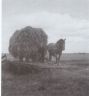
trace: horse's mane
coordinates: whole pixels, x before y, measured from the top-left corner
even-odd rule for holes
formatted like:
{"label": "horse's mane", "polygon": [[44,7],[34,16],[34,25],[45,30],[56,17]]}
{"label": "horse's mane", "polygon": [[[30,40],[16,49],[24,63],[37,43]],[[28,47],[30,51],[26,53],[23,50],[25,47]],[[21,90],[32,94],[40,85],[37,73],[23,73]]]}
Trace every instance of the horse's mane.
{"label": "horse's mane", "polygon": [[63,48],[65,44],[65,40],[63,39],[61,39],[57,41],[56,44],[57,48],[59,48],[63,50],[65,49]]}
{"label": "horse's mane", "polygon": [[65,40],[61,39],[57,41],[56,44],[59,43],[63,43],[64,41]]}
{"label": "horse's mane", "polygon": [[55,50],[57,51],[55,52],[61,52],[59,51],[65,50],[65,39],[61,39],[59,40],[55,43],[49,43],[47,47],[49,51],[50,50],[52,51]]}

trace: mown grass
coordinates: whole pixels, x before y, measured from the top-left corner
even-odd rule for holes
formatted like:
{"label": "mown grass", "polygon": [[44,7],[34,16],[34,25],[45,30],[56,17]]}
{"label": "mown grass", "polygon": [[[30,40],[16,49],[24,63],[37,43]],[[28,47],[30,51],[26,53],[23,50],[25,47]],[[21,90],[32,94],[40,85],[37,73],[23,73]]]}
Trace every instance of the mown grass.
{"label": "mown grass", "polygon": [[[81,63],[81,61],[76,62],[74,66],[74,61],[73,63],[68,61],[67,63],[65,62],[60,62],[63,63],[63,66],[68,66],[66,67],[61,67],[58,69],[52,68],[54,69],[49,68],[45,68],[43,69],[36,66],[34,66],[23,64],[22,65],[14,63],[6,62],[2,63],[2,96],[88,96],[89,94],[89,70],[85,71],[87,70],[84,69],[89,68],[89,67],[88,63],[84,62],[85,63]],[[81,65],[82,64],[84,65]]]}

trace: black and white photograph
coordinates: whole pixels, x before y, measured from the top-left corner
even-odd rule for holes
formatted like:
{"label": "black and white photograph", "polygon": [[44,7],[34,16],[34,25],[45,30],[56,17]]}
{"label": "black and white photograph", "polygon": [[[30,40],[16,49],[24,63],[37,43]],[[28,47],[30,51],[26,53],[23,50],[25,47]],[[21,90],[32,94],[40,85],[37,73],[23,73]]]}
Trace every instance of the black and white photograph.
{"label": "black and white photograph", "polygon": [[1,53],[1,96],[89,96],[89,0],[2,0],[2,17],[1,46],[2,44]]}

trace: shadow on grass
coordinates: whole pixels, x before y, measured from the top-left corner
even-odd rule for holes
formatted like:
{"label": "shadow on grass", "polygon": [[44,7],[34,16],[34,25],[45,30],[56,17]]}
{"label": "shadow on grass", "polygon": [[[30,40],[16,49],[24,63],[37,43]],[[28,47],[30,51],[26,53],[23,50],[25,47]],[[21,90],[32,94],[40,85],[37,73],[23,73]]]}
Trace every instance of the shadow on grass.
{"label": "shadow on grass", "polygon": [[6,61],[6,63],[5,61],[2,65],[2,71],[8,72],[15,75],[22,75],[33,74],[38,73],[42,70],[36,66],[35,66],[28,64],[22,63],[24,64],[18,63],[18,64],[15,62]]}

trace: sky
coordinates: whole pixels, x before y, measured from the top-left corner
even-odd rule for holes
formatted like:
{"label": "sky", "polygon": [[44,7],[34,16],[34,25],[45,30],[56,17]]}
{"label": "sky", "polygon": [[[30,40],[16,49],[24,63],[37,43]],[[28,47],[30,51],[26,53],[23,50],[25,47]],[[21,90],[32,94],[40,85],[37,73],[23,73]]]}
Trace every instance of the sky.
{"label": "sky", "polygon": [[16,30],[20,29],[26,26],[39,27],[43,29],[46,33],[48,36],[48,43],[54,42],[53,43],[62,38],[66,38],[65,49],[64,53],[89,53],[89,0],[2,0],[2,52],[8,52],[9,40],[15,31]]}

